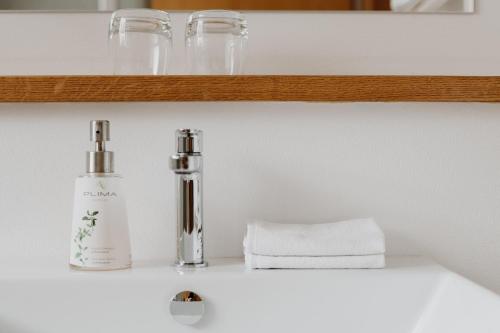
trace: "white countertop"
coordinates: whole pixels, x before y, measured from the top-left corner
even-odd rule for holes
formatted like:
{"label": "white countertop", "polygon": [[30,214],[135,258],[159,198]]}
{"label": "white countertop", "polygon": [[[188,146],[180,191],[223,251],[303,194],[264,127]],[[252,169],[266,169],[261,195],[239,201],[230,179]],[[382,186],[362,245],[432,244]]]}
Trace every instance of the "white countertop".
{"label": "white countertop", "polygon": [[193,328],[179,324],[169,313],[170,299],[179,292],[189,290],[197,293],[205,302],[205,314],[195,329],[209,333],[237,332],[242,333],[266,332],[271,331],[297,333],[312,331],[353,333],[364,332],[396,333],[413,332],[499,332],[499,321],[500,298],[426,258],[406,256],[388,256],[385,269],[302,269],[246,270],[242,258],[211,259],[207,268],[178,270],[168,260],[150,261],[136,261],[132,269],[116,271],[72,271],[64,260],[14,261],[0,265],[0,332],[47,333],[128,332],[193,332]]}
{"label": "white countertop", "polygon": [[80,271],[69,268],[68,264],[64,262],[53,260],[22,261],[18,260],[2,264],[0,271],[0,280],[11,279],[113,279],[158,279],[176,276],[191,276],[204,277],[225,275],[234,277],[243,276],[273,276],[286,274],[305,275],[314,274],[318,276],[377,276],[395,273],[399,274],[430,273],[434,274],[447,271],[442,266],[427,258],[419,256],[388,256],[386,262],[386,268],[382,269],[322,269],[252,270],[245,268],[243,258],[216,258],[208,260],[209,266],[205,268],[195,269],[186,268],[180,269],[173,266],[172,261],[164,260],[146,261],[142,260],[134,261],[132,268],[124,270],[106,271]]}

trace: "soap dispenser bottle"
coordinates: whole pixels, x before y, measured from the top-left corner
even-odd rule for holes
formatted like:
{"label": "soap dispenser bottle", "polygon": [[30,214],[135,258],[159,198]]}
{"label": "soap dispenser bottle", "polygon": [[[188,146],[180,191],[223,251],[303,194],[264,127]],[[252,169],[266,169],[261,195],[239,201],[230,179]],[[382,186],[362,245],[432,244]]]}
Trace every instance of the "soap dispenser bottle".
{"label": "soap dispenser bottle", "polygon": [[129,268],[131,263],[130,245],[125,196],[122,187],[122,177],[114,172],[114,157],[113,152],[106,149],[106,144],[110,139],[110,123],[106,120],[95,120],[90,122],[90,133],[91,149],[87,153],[86,161],[87,165],[86,174],[78,177],[75,182],[74,206],[72,224],[70,259],[70,267],[85,270],[109,270]]}

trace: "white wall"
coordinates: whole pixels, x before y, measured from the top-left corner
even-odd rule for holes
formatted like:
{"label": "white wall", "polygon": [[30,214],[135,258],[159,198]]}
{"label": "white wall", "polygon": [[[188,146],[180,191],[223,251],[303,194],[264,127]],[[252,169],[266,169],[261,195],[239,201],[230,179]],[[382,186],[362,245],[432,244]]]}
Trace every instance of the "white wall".
{"label": "white wall", "polygon": [[[386,232],[389,254],[426,254],[500,293],[500,112],[497,104],[405,103],[352,103],[338,104],[304,103],[94,103],[88,104],[0,104],[0,150],[2,157],[0,180],[0,259],[35,257],[51,257],[64,263],[68,250],[73,178],[84,169],[84,151],[87,147],[88,119],[110,118],[118,169],[128,179],[131,225],[135,258],[174,257],[173,177],[168,168],[168,157],[173,151],[173,132],[176,127],[199,127],[206,131],[206,187],[205,196],[208,256],[240,256],[244,224],[253,217],[283,222],[313,222],[373,215]],[[250,13],[251,45],[248,72],[284,73],[500,74],[500,45],[498,41],[500,1],[479,1],[479,13],[471,15],[299,14]],[[0,73],[106,73],[109,69],[105,48],[107,14],[1,14],[0,27]],[[182,31],[184,14],[175,14],[175,31]],[[182,33],[178,32],[176,42],[180,44]],[[178,48],[178,60],[182,60],[182,51]]]}

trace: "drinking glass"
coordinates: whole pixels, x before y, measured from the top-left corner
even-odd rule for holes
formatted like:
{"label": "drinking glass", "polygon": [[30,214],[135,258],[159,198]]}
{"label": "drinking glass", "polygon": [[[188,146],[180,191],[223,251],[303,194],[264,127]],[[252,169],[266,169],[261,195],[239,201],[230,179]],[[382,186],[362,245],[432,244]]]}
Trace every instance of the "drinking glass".
{"label": "drinking glass", "polygon": [[109,43],[113,64],[113,73],[121,75],[158,75],[167,74],[170,61],[172,54],[172,42],[171,21],[168,13],[159,10],[145,9],[122,9],[114,12],[111,17],[109,28]]}
{"label": "drinking glass", "polygon": [[192,13],[188,18],[186,28],[186,45],[188,72],[191,74],[201,74],[205,75],[212,74],[240,74],[242,70],[245,53],[247,34],[247,24],[246,20],[241,13],[233,11],[219,10],[207,10]]}

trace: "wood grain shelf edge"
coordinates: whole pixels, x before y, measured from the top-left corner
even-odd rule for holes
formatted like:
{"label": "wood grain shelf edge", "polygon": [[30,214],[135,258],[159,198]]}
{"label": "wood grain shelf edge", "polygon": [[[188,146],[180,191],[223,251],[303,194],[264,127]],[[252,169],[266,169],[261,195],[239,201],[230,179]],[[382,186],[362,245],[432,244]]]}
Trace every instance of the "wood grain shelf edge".
{"label": "wood grain shelf edge", "polygon": [[123,102],[146,101],[294,101],[317,102],[495,102],[500,102],[500,76],[314,76],[292,75],[252,75],[230,76],[184,76],[170,75],[168,76],[0,76],[0,102]]}

